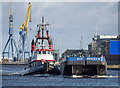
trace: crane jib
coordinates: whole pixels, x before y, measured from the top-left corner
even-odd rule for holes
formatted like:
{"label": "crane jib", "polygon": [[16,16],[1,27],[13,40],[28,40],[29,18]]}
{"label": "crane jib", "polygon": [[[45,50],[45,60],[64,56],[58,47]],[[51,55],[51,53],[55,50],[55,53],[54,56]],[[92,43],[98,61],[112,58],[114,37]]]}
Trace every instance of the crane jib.
{"label": "crane jib", "polygon": [[[21,29],[25,29],[22,31],[26,31],[27,35],[28,33],[28,22],[31,22],[31,13],[32,15],[31,10],[32,7],[29,1],[28,9],[26,14],[25,19],[21,27],[19,28]],[[30,20],[29,21],[29,19],[30,19]]]}

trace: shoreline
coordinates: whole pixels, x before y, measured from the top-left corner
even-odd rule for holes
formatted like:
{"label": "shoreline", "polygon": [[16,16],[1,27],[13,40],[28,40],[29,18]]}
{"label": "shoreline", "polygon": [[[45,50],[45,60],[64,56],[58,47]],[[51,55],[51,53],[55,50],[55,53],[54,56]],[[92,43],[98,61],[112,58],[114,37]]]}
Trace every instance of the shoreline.
{"label": "shoreline", "polygon": [[[0,62],[0,65],[27,65],[27,63],[23,62]],[[120,65],[107,65],[107,70],[120,70]]]}
{"label": "shoreline", "polygon": [[120,65],[107,65],[107,70],[120,70]]}
{"label": "shoreline", "polygon": [[0,62],[0,65],[27,65],[27,63],[23,62]]}

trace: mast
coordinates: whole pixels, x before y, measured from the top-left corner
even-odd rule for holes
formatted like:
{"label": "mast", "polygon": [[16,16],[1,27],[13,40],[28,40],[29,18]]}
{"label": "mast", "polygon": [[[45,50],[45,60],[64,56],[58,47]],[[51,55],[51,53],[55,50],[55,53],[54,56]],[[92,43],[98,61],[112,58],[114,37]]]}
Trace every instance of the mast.
{"label": "mast", "polygon": [[[36,39],[34,43],[35,47],[31,47],[34,48],[38,45],[37,44],[41,44],[41,46],[38,46],[42,48],[40,49],[35,50],[37,51],[53,51],[53,46],[52,39],[50,39],[49,34],[49,29],[48,31],[47,26],[51,25],[49,23],[45,23],[44,21],[44,17],[42,17],[42,23],[37,25],[38,30],[37,33]],[[48,47],[44,45],[44,41],[47,40],[48,42]],[[41,40],[41,43],[39,43],[38,39],[39,40]],[[46,32],[46,36],[44,36],[45,34],[44,33]],[[33,44],[32,43],[32,45],[33,45]],[[33,50],[34,50],[34,49],[33,48]]]}
{"label": "mast", "polygon": [[[43,46],[44,38],[44,17],[42,17],[42,44]],[[42,48],[43,48],[43,47],[42,46]]]}

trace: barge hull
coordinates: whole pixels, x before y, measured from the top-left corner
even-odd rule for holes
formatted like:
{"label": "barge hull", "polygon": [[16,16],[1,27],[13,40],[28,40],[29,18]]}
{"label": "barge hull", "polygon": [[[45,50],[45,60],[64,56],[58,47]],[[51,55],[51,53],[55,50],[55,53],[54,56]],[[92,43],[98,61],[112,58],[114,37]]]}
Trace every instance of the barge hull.
{"label": "barge hull", "polygon": [[96,61],[79,61],[78,63],[78,60],[76,64],[76,61],[68,61],[70,62],[65,62],[61,64],[61,72],[63,76],[79,75],[106,75],[107,71],[107,70],[106,66],[107,68],[106,64],[107,65],[105,61],[98,61],[100,62]]}

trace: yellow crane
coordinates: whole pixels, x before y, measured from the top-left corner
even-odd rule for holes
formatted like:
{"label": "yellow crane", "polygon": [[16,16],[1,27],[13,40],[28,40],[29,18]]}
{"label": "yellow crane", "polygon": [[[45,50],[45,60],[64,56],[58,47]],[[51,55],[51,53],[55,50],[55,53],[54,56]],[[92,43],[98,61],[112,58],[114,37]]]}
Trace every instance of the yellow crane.
{"label": "yellow crane", "polygon": [[[31,9],[32,7],[30,2],[29,1],[27,12],[25,16],[25,18],[24,22],[23,22],[21,27],[19,28],[23,30],[20,30],[19,34],[20,36],[19,42],[20,42],[18,46],[19,50],[19,58],[21,58],[24,63],[25,57],[26,55],[24,54],[28,54],[28,57],[30,57],[30,53],[28,49],[26,47],[30,46],[29,45],[27,41],[28,28],[28,24],[29,20],[31,23]],[[29,19],[30,17],[30,20]]]}
{"label": "yellow crane", "polygon": [[[28,35],[28,22],[30,22],[31,22],[31,9],[32,7],[30,1],[29,3],[27,12],[25,16],[25,19],[20,28],[21,29],[23,29],[23,31],[26,31]],[[29,21],[29,17],[30,17],[30,21]]]}

